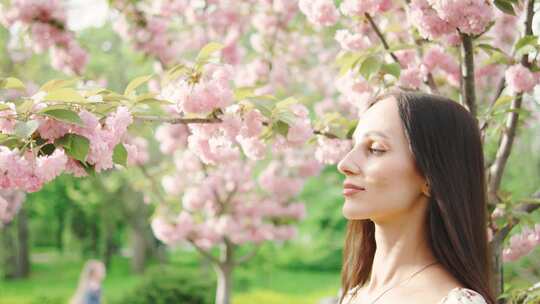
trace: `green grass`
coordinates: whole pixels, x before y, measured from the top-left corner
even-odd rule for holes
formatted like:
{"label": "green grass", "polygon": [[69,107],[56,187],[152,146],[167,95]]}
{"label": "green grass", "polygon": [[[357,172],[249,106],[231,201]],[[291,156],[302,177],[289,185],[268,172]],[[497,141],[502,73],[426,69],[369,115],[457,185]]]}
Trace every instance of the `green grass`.
{"label": "green grass", "polygon": [[[251,264],[244,267],[240,267],[235,270],[234,281],[233,304],[256,304],[317,303],[320,298],[336,295],[339,286],[339,273],[302,270],[290,270],[277,268],[269,265],[255,265]],[[32,270],[31,277],[24,280],[0,281],[0,304],[46,304],[48,299],[53,303],[65,303],[73,293],[77,284],[79,273],[85,263],[76,256],[58,254],[53,251],[46,251],[33,255]],[[129,268],[129,259],[116,257],[113,261],[103,285],[106,303],[113,303],[138,285],[143,276],[131,274]],[[201,260],[196,254],[178,252],[171,256],[170,261],[173,267],[180,269],[200,268],[209,275],[214,276],[213,269],[208,266],[199,266]]]}

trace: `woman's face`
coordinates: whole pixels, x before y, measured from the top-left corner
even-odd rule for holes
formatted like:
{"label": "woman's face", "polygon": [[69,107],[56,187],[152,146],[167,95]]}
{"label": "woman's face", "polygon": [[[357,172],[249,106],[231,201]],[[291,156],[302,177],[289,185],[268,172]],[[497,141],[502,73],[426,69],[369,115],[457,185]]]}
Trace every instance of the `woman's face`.
{"label": "woman's face", "polygon": [[[338,163],[338,170],[345,175],[344,190],[345,202],[342,210],[344,217],[350,220],[369,219],[376,221],[385,221],[401,215],[411,210],[422,197],[422,191],[426,190],[423,177],[416,170],[412,153],[399,117],[397,101],[394,97],[388,97],[377,102],[362,114],[353,136],[353,149]],[[354,190],[355,186],[364,190]]]}

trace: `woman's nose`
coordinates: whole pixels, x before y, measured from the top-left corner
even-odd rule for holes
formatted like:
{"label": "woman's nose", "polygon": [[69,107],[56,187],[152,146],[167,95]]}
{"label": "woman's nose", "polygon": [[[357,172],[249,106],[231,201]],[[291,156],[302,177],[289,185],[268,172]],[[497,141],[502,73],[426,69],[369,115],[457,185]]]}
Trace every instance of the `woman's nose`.
{"label": "woman's nose", "polygon": [[338,167],[338,171],[345,175],[354,175],[358,174],[358,168],[354,163],[351,157],[353,152],[351,149],[343,158],[338,164],[337,169]]}

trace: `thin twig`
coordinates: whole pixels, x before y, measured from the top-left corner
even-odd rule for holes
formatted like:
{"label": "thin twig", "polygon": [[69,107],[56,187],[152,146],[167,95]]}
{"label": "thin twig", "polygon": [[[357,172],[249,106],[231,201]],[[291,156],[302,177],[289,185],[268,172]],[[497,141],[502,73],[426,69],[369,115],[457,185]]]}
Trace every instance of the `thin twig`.
{"label": "thin twig", "polygon": [[373,19],[369,13],[365,13],[364,15],[379,38],[384,47],[389,53],[396,63],[400,63],[397,57],[394,53],[390,51],[390,48],[384,36]]}
{"label": "thin twig", "polygon": [[[489,204],[496,204],[499,200],[497,196],[498,189],[499,189],[506,164],[511,152],[517,129],[519,118],[519,109],[521,108],[522,102],[523,94],[519,93],[512,101],[510,107],[505,126],[496,155],[495,159],[489,170],[488,199]],[[525,21],[525,30],[524,35],[532,35],[532,21],[534,13],[534,0],[529,0],[527,6],[527,17]],[[530,64],[528,60],[528,54],[524,54],[521,59],[521,64],[530,69]]]}
{"label": "thin twig", "polygon": [[213,263],[220,265],[221,263],[218,259],[209,252],[205,250],[196,244],[194,240],[190,238],[186,239],[195,247],[198,252]]}
{"label": "thin twig", "polygon": [[234,265],[237,266],[244,263],[248,261],[256,255],[260,247],[258,246],[256,246],[251,252],[239,258],[235,261]]}
{"label": "thin twig", "polygon": [[137,120],[147,122],[155,122],[175,124],[181,124],[204,123],[220,123],[223,121],[219,118],[181,118],[183,117],[177,118],[166,118],[155,116],[135,116],[134,118]]}

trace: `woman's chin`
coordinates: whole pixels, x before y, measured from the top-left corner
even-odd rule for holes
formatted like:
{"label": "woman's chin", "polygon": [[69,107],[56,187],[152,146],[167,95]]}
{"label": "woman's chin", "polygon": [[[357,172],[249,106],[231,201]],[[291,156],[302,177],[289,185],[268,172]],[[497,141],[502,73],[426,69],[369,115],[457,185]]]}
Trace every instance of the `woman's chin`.
{"label": "woman's chin", "polygon": [[352,202],[348,202],[346,200],[342,208],[342,213],[345,218],[349,220],[360,220],[369,218],[369,215],[356,204]]}

